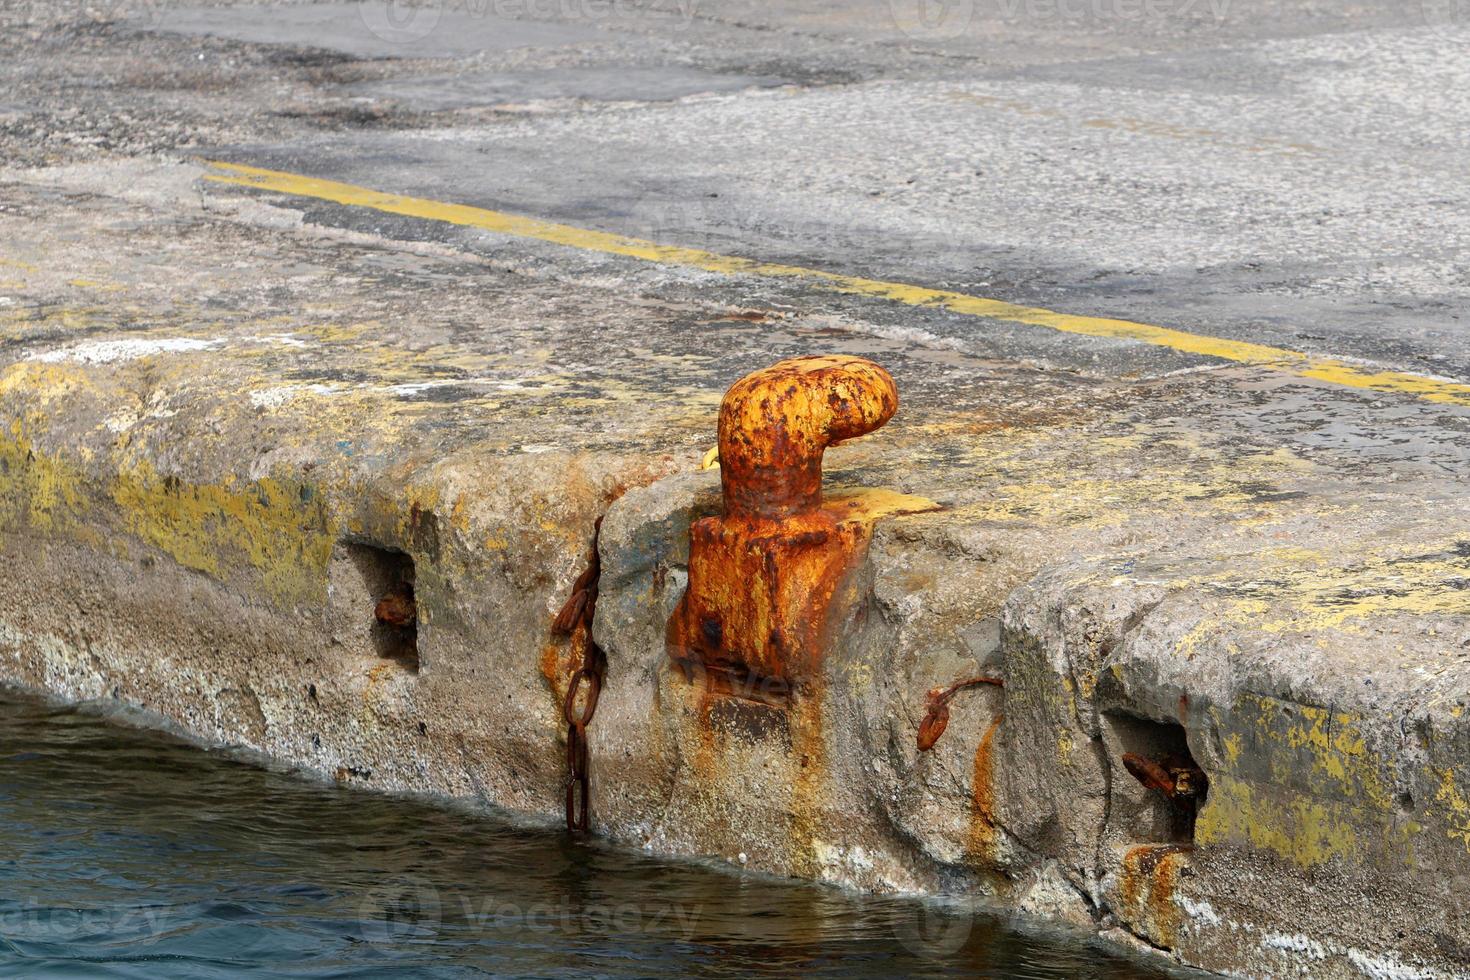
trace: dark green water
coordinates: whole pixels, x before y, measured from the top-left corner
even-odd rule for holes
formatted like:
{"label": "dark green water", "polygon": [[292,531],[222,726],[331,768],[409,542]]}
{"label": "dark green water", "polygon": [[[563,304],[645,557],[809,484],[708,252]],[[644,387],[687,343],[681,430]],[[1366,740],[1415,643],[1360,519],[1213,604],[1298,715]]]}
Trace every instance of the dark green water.
{"label": "dark green water", "polygon": [[857,978],[915,974],[1040,978],[1152,978],[1162,974],[1090,946],[1018,933],[988,919],[938,911],[916,902],[862,898],[827,889],[632,856],[477,814],[321,786],[87,713],[6,694],[0,701],[0,974],[22,976],[215,977],[247,973],[301,976],[784,976]]}

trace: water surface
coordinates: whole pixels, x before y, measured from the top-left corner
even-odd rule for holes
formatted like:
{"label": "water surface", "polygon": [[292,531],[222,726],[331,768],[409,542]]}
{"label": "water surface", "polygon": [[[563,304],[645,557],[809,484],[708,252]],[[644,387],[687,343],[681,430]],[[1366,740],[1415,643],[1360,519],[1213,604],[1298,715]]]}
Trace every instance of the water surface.
{"label": "water surface", "polygon": [[78,711],[7,693],[0,700],[0,973],[25,976],[220,977],[245,973],[302,976],[782,976],[862,978],[921,973],[990,977],[1143,979],[1165,976],[1155,968],[1078,941],[1018,932],[1001,923],[906,900],[866,898],[831,889],[632,855],[484,814],[320,785],[150,731],[118,724],[92,709]]}

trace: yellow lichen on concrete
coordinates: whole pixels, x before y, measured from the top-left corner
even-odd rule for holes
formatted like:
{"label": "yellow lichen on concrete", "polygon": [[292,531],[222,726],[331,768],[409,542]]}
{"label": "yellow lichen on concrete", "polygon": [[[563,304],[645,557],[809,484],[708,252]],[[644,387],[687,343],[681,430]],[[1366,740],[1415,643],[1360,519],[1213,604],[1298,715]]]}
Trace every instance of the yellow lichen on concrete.
{"label": "yellow lichen on concrete", "polygon": [[1360,720],[1357,716],[1308,705],[1295,705],[1293,720],[1284,726],[1280,726],[1280,703],[1268,698],[1258,698],[1257,728],[1265,740],[1277,739],[1294,749],[1304,750],[1311,756],[1313,773],[1324,775],[1334,784],[1331,788],[1343,797],[1362,799],[1375,809],[1386,812],[1392,808],[1392,802],[1381,775],[1381,762],[1369,752],[1359,727]]}
{"label": "yellow lichen on concrete", "polygon": [[[1362,730],[1362,719],[1354,714],[1249,693],[1241,695],[1230,715],[1216,717],[1215,723],[1226,732],[1222,737],[1226,762],[1236,777],[1267,771],[1281,786],[1290,786],[1313,798],[1336,799],[1368,813],[1388,815],[1395,809],[1390,788],[1389,763],[1370,750]],[[1243,759],[1253,768],[1244,774],[1238,767]]]}
{"label": "yellow lichen on concrete", "polygon": [[[188,484],[163,476],[146,463],[134,464],[110,478],[88,479],[79,462],[36,449],[16,419],[0,441],[0,530],[15,532],[24,527],[100,545],[112,510],[100,505],[104,499],[114,505],[121,522],[112,530],[136,537],[166,553],[184,566],[222,579],[236,560],[258,571],[269,595],[291,602],[322,597],[325,587],[325,570],[335,536],[325,510],[310,489],[264,478],[240,489]],[[123,544],[116,541],[106,549],[116,553]]]}
{"label": "yellow lichen on concrete", "polygon": [[1377,548],[1359,548],[1343,559],[1297,548],[1265,549],[1243,569],[1237,561],[1216,576],[1209,574],[1174,580],[1172,587],[1204,590],[1237,598],[1214,622],[1215,628],[1245,627],[1279,633],[1327,630],[1360,631],[1373,619],[1389,615],[1428,615],[1462,613],[1467,609],[1463,584],[1470,571],[1470,559],[1462,554],[1464,538],[1460,536],[1429,541],[1417,540],[1406,546],[1391,542]]}
{"label": "yellow lichen on concrete", "polygon": [[1175,518],[1181,508],[1238,521],[1254,520],[1276,508],[1274,501],[1258,499],[1257,487],[1297,479],[1309,471],[1311,466],[1284,448],[1265,453],[1228,455],[1215,447],[1175,435],[1148,441],[1153,449],[1167,448],[1179,458],[1179,465],[1150,467],[1139,471],[1137,456],[1141,436],[1089,439],[1084,456],[1062,435],[1046,430],[1007,430],[973,439],[968,449],[989,488],[988,499],[955,509],[956,518],[1012,523],[1106,527],[1122,525],[1143,514],[1168,509]]}
{"label": "yellow lichen on concrete", "polygon": [[1431,771],[1436,787],[1433,803],[1445,814],[1447,825],[1446,833],[1449,838],[1463,843],[1467,851],[1470,852],[1470,802],[1455,781],[1455,774],[1451,768],[1437,768]]}
{"label": "yellow lichen on concrete", "polygon": [[72,529],[76,525],[83,502],[81,474],[76,468],[36,451],[24,434],[19,420],[10,424],[8,435],[0,436],[0,530],[13,531],[24,525],[50,532]]}
{"label": "yellow lichen on concrete", "polygon": [[1250,783],[1226,774],[1212,775],[1209,795],[1196,820],[1196,842],[1202,844],[1238,844],[1268,850],[1304,868],[1310,868],[1336,858],[1358,861],[1360,841],[1349,807],[1317,799],[1266,796]]}
{"label": "yellow lichen on concrete", "polygon": [[47,406],[61,400],[73,397],[80,393],[96,393],[96,387],[87,373],[75,365],[28,361],[9,366],[0,375],[0,398],[13,397],[21,398],[21,417],[30,420],[39,419]]}
{"label": "yellow lichen on concrete", "polygon": [[1239,764],[1242,747],[1242,740],[1239,733],[1232,733],[1224,738],[1222,742],[1228,764],[1233,767]]}
{"label": "yellow lichen on concrete", "polygon": [[[1235,713],[1248,726],[1224,737],[1225,762],[1232,771],[1212,773],[1209,796],[1195,826],[1199,843],[1247,843],[1270,850],[1306,869],[1336,858],[1350,861],[1391,860],[1413,868],[1416,862],[1416,840],[1426,828],[1399,813],[1389,792],[1384,762],[1369,749],[1361,730],[1361,719],[1352,714],[1249,695]],[[1458,825],[1470,847],[1470,809],[1450,781],[1442,781],[1439,801],[1453,818],[1457,811]],[[1262,777],[1247,780],[1237,769],[1244,758]]]}
{"label": "yellow lichen on concrete", "polygon": [[158,473],[149,463],[139,463],[119,472],[111,487],[111,498],[120,510],[124,529],[174,558],[180,565],[224,579],[232,562],[241,561],[258,572],[268,592],[281,601],[321,601],[325,597],[326,571],[337,533],[326,508],[312,488],[264,477],[238,490],[224,486],[187,484]]}

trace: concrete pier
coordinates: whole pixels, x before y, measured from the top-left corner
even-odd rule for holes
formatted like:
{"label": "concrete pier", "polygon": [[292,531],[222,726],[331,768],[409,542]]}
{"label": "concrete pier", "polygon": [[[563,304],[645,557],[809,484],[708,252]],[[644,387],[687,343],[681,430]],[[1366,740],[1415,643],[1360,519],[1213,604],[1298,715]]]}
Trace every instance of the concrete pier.
{"label": "concrete pier", "polygon": [[[1260,224],[1249,201],[1215,234],[1180,225],[1118,251],[1017,259],[1007,229],[925,204],[884,241],[879,211],[839,233],[772,197],[759,206],[668,162],[667,185],[619,211],[618,187],[640,180],[629,158],[579,156],[538,184],[519,155],[635,128],[705,133],[721,113],[812,124],[832,141],[845,104],[987,106],[990,139],[1049,125],[1151,146],[1177,164],[1288,153],[1269,179],[1305,185],[1362,167],[1369,151],[1310,124],[1315,72],[1339,55],[1365,77],[1397,51],[1403,72],[1449,70],[1445,44],[1470,44],[1462,27],[1344,9],[1327,28],[1291,19],[1088,36],[1109,58],[988,65],[970,74],[1080,96],[1082,78],[1190,87],[1164,70],[1207,41],[1239,98],[1280,81],[1249,75],[1253,57],[1295,73],[1277,137],[1178,121],[1099,127],[1081,104],[960,91],[942,57],[980,58],[974,32],[891,45],[815,8],[762,30],[694,17],[685,36],[622,25],[524,22],[513,51],[309,49],[247,13],[124,9],[100,24],[68,12],[7,12],[19,43],[2,56],[11,76],[62,52],[13,94],[0,199],[0,678],[74,699],[122,699],[188,730],[366,790],[441,794],[559,820],[567,771],[562,704],[576,645],[551,633],[601,520],[599,592],[590,636],[607,655],[606,679],[589,737],[593,830],[628,845],[874,890],[931,892],[1055,921],[1207,970],[1256,976],[1451,977],[1470,969],[1470,931],[1460,901],[1470,869],[1470,502],[1470,392],[1457,306],[1467,287],[1451,157],[1467,129],[1434,133],[1414,173],[1354,224],[1390,256],[1352,280],[1332,220],[1312,235],[1305,210]],[[921,497],[934,506],[883,509],[842,587],[814,683],[779,705],[718,686],[669,657],[670,622],[687,586],[691,523],[720,511],[719,472],[703,468],[726,387],[781,358],[818,353],[870,358],[894,377],[901,406],[885,427],[826,452],[826,497]],[[611,29],[638,36],[622,53],[729,36],[725,61],[629,78],[653,88],[606,106],[416,108],[406,94],[370,119],[380,93],[436,73],[504,75],[467,91],[575,83],[571,51],[595,62]],[[1188,807],[1134,778],[1122,756],[1187,762],[1208,785]],[[958,692],[932,751],[916,744],[929,692],[979,674],[1004,680]],[[57,101],[88,58],[123,87]],[[411,585],[414,616],[385,621],[383,597]],[[1193,278],[1170,251],[1186,240],[1208,243]],[[698,75],[739,69],[742,83],[701,94]],[[167,65],[176,82],[127,81],[127,67]],[[1074,232],[1102,236],[1105,192]],[[1362,110],[1363,141],[1385,137],[1374,102]],[[811,192],[835,207],[850,191],[816,177]],[[915,194],[950,171],[926,157]],[[797,78],[793,50],[811,48],[811,74]],[[1244,250],[1279,256],[1294,257],[1251,269]],[[1038,250],[1059,235],[1035,214]],[[855,67],[836,77],[840,34]],[[236,76],[277,90],[220,88]]]}

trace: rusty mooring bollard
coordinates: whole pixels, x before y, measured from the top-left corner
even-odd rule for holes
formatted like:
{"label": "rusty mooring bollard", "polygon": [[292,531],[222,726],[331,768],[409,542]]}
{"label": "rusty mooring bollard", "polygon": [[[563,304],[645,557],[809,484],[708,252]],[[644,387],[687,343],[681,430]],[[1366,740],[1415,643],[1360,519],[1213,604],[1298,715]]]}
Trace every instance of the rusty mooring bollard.
{"label": "rusty mooring bollard", "polygon": [[822,492],[822,455],[829,446],[879,429],[898,409],[898,393],[892,377],[876,363],[855,356],[790,358],[746,377],[728,389],[720,410],[718,443],[724,506],[723,516],[701,519],[691,527],[688,588],[669,625],[670,653],[689,675],[700,673],[712,690],[774,704],[784,704],[820,660],[830,607],[844,575],[861,555],[869,539],[873,514],[858,497],[824,504]]}

